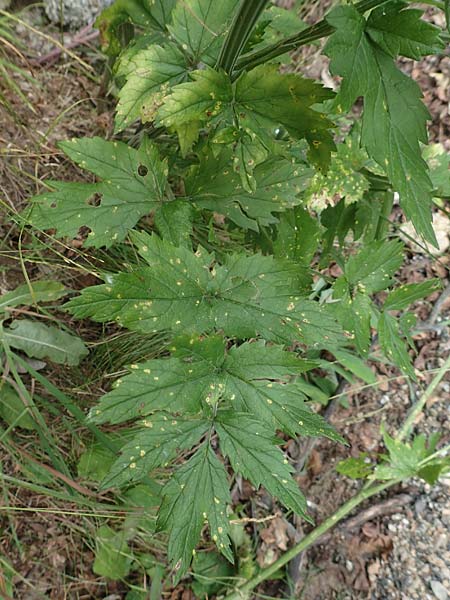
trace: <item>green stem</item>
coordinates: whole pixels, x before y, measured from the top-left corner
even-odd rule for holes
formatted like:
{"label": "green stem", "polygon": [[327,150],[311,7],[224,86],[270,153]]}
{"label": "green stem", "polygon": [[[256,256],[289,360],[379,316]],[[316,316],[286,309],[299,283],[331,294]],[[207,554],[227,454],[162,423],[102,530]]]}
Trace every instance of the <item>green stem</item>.
{"label": "green stem", "polygon": [[[304,45],[309,44],[317,40],[330,35],[334,32],[334,28],[324,19],[322,21],[302,31],[260,50],[241,57],[236,64],[236,69],[239,73],[244,70],[249,70],[255,67]],[[387,0],[362,0],[353,6],[362,14],[363,13],[389,1]]]}
{"label": "green stem", "polygon": [[222,46],[216,65],[216,69],[224,69],[227,73],[231,73],[260,15],[268,4],[268,0],[241,0],[241,3],[235,15],[232,23]]}
{"label": "green stem", "polygon": [[437,373],[427,388],[416,403],[415,403],[402,426],[396,438],[398,441],[408,437],[412,430],[418,416],[421,412],[429,399],[445,375],[450,368],[450,356],[449,356]]}
{"label": "green stem", "polygon": [[301,552],[307,549],[329,530],[333,527],[358,506],[367,499],[400,482],[402,479],[397,479],[385,482],[378,484],[371,484],[370,486],[362,488],[359,493],[344,504],[332,515],[312,531],[271,565],[263,569],[253,578],[230,594],[226,596],[225,600],[241,600],[248,597],[248,593],[252,591],[257,585],[274,575],[278,570],[289,562]]}

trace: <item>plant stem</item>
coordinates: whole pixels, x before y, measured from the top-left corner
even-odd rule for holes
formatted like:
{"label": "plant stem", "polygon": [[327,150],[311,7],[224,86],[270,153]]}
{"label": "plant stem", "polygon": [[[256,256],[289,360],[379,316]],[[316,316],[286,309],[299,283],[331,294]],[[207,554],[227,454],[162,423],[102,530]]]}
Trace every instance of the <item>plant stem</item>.
{"label": "plant stem", "polygon": [[363,487],[359,493],[344,504],[340,508],[283,555],[271,565],[263,569],[253,578],[230,594],[226,596],[225,600],[241,600],[260,583],[267,579],[301,552],[307,549],[313,544],[324,534],[333,527],[365,500],[400,482],[402,479],[396,479],[388,482],[384,482],[379,484],[372,484],[367,487]]}
{"label": "plant stem", "polygon": [[[236,64],[237,71],[249,70],[259,65],[298,48],[303,45],[309,44],[317,40],[330,35],[334,32],[334,28],[324,19],[323,20],[304,30],[258,51],[243,56]],[[353,6],[360,12],[363,13],[384,3],[388,0],[362,0]]]}
{"label": "plant stem", "polygon": [[423,393],[419,399],[413,406],[395,439],[401,440],[409,436],[418,416],[423,409],[426,403],[447,372],[450,368],[450,356],[449,356],[437,373],[427,388]]}
{"label": "plant stem", "polygon": [[222,46],[216,65],[216,69],[224,69],[227,73],[231,73],[260,15],[268,4],[268,0],[241,0],[241,3],[234,17],[227,35]]}

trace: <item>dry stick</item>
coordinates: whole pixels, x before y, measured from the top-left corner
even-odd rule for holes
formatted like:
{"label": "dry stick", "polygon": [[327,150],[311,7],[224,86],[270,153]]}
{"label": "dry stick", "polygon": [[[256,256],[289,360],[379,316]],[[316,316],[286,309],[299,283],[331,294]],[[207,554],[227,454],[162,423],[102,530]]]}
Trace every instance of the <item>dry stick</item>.
{"label": "dry stick", "polygon": [[[358,494],[346,502],[329,517],[301,540],[270,566],[261,570],[256,576],[237,588],[232,593],[227,595],[225,600],[243,600],[256,586],[269,578],[303,551],[310,547],[348,514],[367,499],[401,482],[404,478],[398,478],[377,484],[370,481],[365,484]],[[450,368],[450,355],[420,398],[416,403],[407,418],[396,439],[400,440],[409,434],[418,415],[437,386]]]}
{"label": "dry stick", "polygon": [[440,296],[437,300],[430,314],[430,316],[427,322],[429,324],[434,324],[438,318],[441,308],[445,302],[450,296],[450,285],[449,283],[443,291]]}
{"label": "dry stick", "polygon": [[[341,524],[338,528],[344,531],[350,531],[359,527],[365,523],[379,517],[397,513],[401,508],[411,503],[413,499],[413,496],[409,494],[400,494],[370,507],[369,507]],[[319,544],[323,544],[329,541],[332,536],[331,532],[322,536],[314,545]]]}
{"label": "dry stick", "polygon": [[95,39],[99,36],[99,30],[91,31],[92,25],[91,25],[79,32],[68,42],[63,46],[55,48],[46,54],[37,58],[32,63],[40,65],[47,63],[52,64],[68,49],[72,49],[80,45],[83,45]]}

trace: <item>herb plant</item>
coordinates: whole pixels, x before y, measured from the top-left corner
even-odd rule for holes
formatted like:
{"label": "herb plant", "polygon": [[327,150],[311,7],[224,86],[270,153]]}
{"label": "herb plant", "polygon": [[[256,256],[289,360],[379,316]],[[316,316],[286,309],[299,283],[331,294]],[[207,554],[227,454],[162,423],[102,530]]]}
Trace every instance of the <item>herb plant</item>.
{"label": "herb plant", "polygon": [[[366,0],[332,9],[324,20],[308,28],[292,13],[261,0],[117,0],[98,20],[105,52],[112,57],[114,82],[118,94],[115,139],[86,138],[60,143],[67,156],[96,177],[96,183],[49,182],[50,190],[34,198],[27,218],[37,228],[55,230],[57,237],[73,237],[89,228],[83,245],[98,248],[122,243],[133,248],[125,271],[100,273],[105,283],[84,289],[65,306],[75,318],[107,322],[150,336],[165,332],[170,342],[162,357],[132,365],[88,415],[95,424],[134,422],[134,432],[102,481],[105,488],[129,486],[171,464],[172,473],[162,492],[156,527],[169,533],[168,557],[180,578],[189,567],[206,522],[211,540],[230,562],[234,559],[230,536],[230,477],[239,473],[256,487],[264,486],[283,506],[310,521],[305,499],[293,476],[293,468],[280,447],[288,436],[324,436],[343,444],[341,436],[310,406],[312,400],[327,401],[340,377],[358,376],[371,384],[374,376],[366,364],[375,331],[385,360],[415,378],[410,356],[413,315],[405,311],[412,302],[437,290],[439,281],[398,286],[394,277],[403,260],[403,244],[394,236],[388,219],[396,191],[405,215],[425,241],[436,243],[430,214],[434,196],[442,195],[443,166],[430,168],[423,152],[428,114],[418,86],[395,64],[398,57],[417,59],[443,50],[441,30],[423,20],[421,11],[397,0]],[[280,67],[290,51],[325,37],[331,73],[342,78],[337,92]],[[348,132],[346,116],[360,97],[363,101],[361,121]],[[380,466],[373,477],[383,480],[402,476],[394,466]],[[421,440],[414,445],[418,463],[435,452]],[[390,455],[406,452],[386,438]],[[334,277],[326,267],[336,262],[341,274]],[[374,294],[386,290],[383,301],[373,302]]]}

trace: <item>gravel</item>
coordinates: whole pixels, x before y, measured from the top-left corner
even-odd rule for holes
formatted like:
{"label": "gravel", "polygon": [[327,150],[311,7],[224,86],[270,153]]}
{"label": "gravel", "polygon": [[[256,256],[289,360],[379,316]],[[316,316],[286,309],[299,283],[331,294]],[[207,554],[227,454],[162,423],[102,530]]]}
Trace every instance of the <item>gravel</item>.
{"label": "gravel", "polygon": [[416,487],[417,498],[413,507],[406,509],[403,513],[391,515],[387,528],[393,539],[394,545],[393,551],[383,563],[377,576],[371,596],[371,600],[447,600],[450,596],[450,520],[449,489],[448,482],[432,487],[418,483]]}

